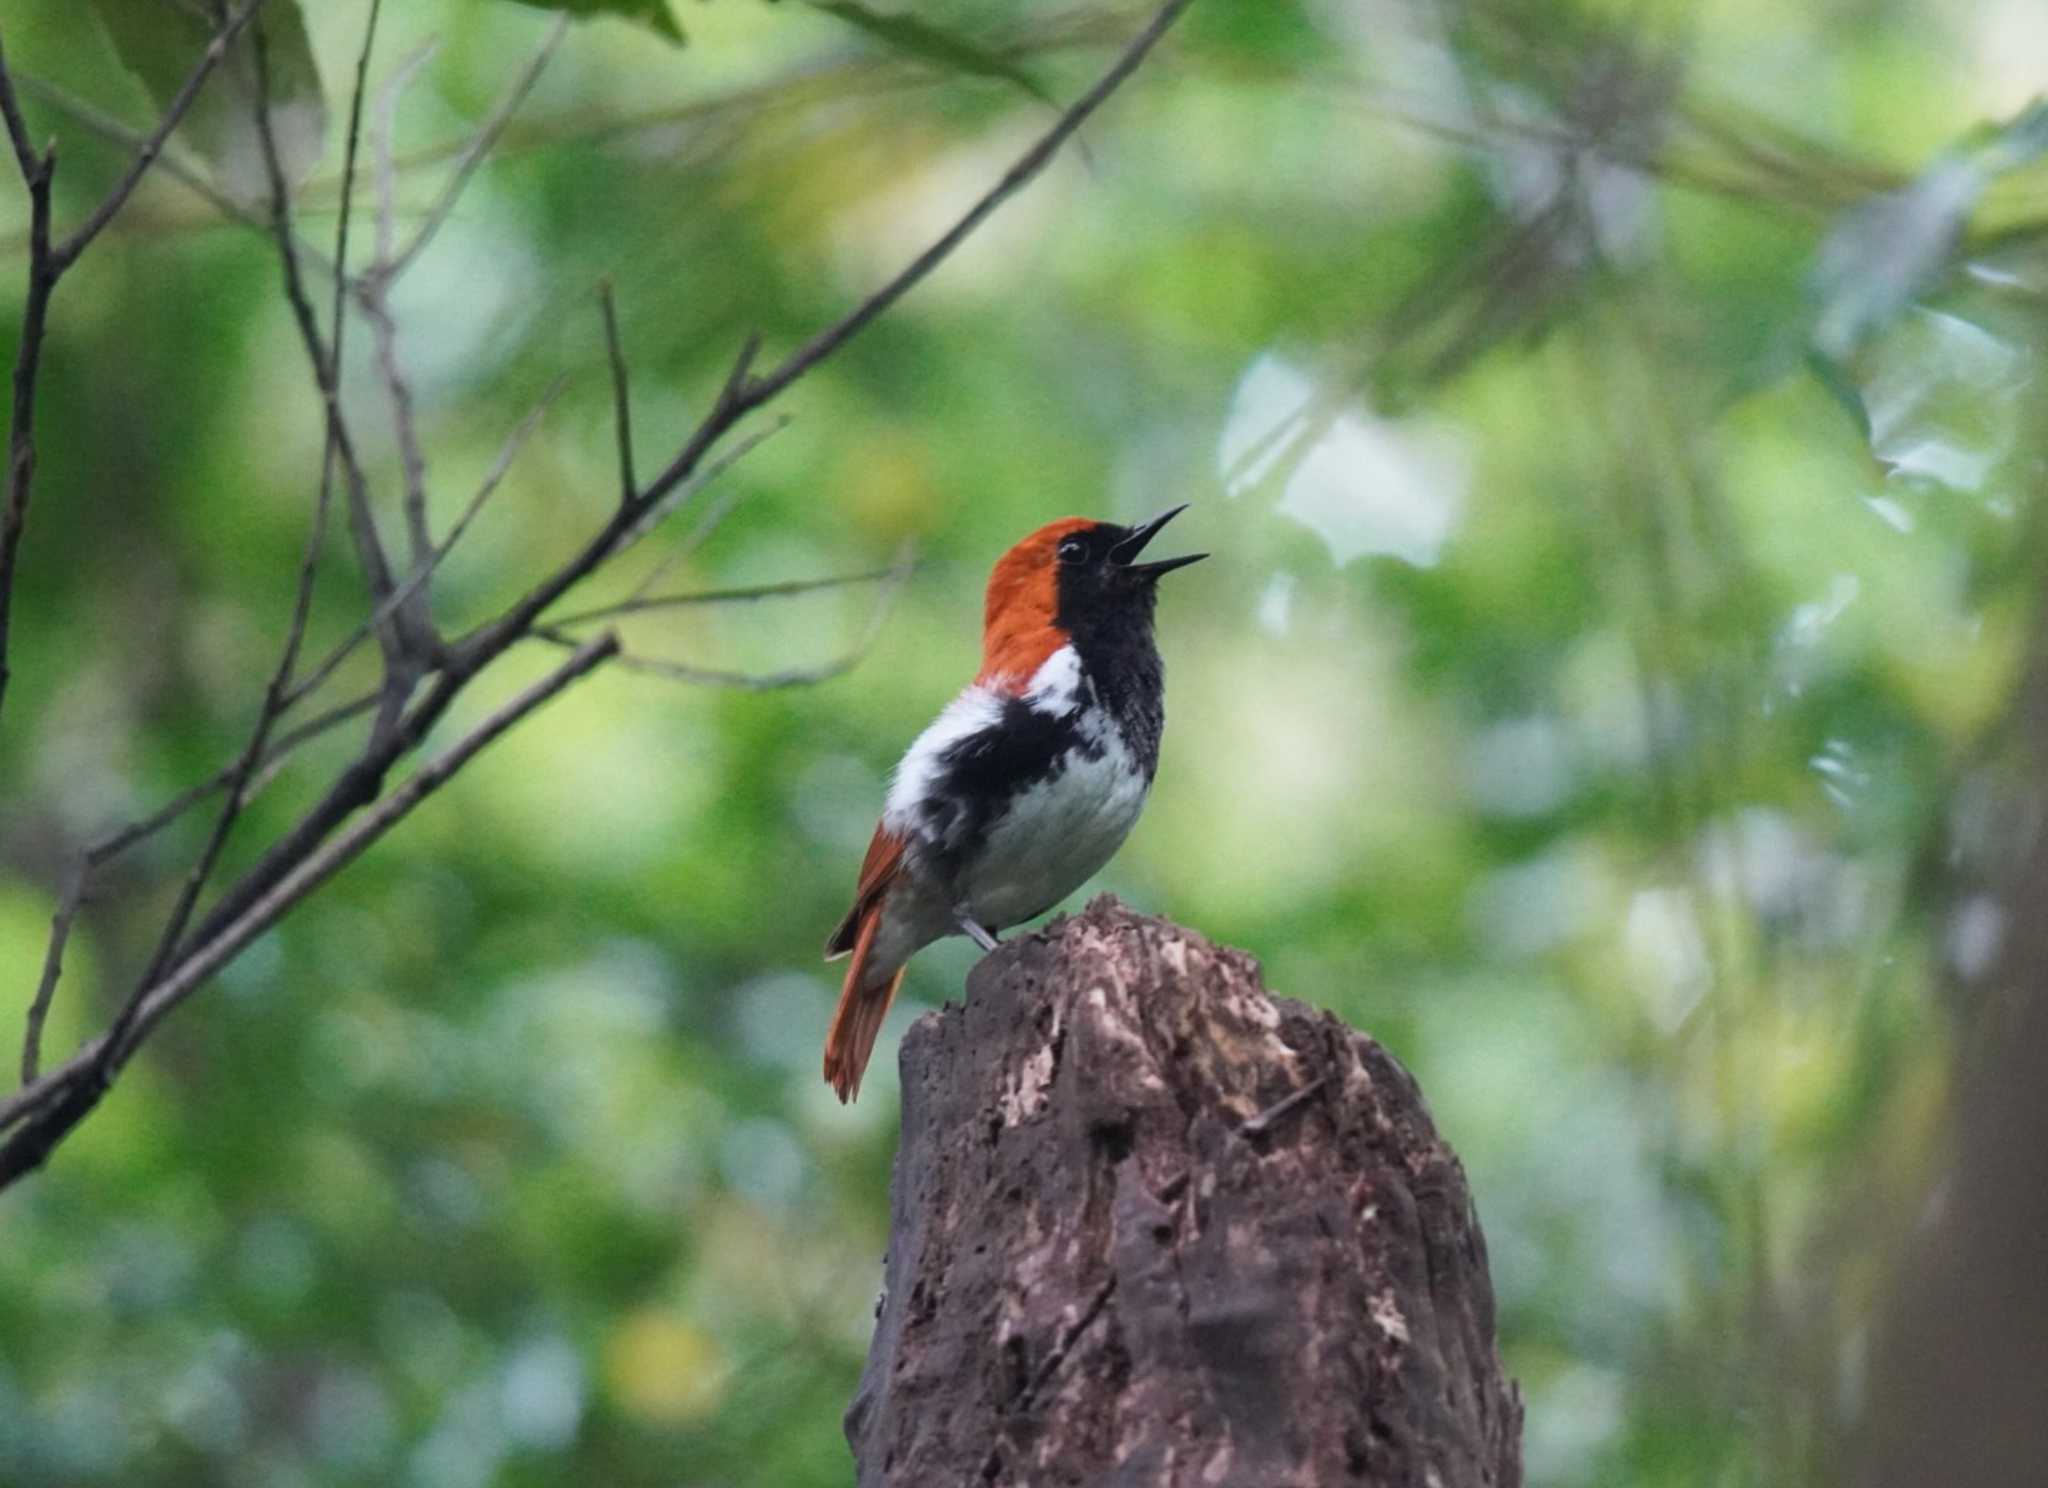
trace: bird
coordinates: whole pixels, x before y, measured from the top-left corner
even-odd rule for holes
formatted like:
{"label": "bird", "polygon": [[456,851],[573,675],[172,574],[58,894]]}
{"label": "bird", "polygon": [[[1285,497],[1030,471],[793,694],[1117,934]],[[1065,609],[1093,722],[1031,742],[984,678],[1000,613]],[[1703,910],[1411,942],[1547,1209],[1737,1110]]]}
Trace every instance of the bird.
{"label": "bird", "polygon": [[912,743],[893,774],[882,814],[860,869],[853,904],[826,944],[826,960],[851,957],[824,1047],[823,1072],[843,1104],[856,1097],[878,1033],[914,953],[941,938],[960,933],[992,952],[999,931],[1044,914],[1110,860],[1135,824],[1156,772],[1164,720],[1163,665],[1153,636],[1157,580],[1208,555],[1201,553],[1143,563],[1137,558],[1185,503],[1133,527],[1073,516],[1050,522],[1015,544],[994,565],[986,590],[981,668],[973,680]]}

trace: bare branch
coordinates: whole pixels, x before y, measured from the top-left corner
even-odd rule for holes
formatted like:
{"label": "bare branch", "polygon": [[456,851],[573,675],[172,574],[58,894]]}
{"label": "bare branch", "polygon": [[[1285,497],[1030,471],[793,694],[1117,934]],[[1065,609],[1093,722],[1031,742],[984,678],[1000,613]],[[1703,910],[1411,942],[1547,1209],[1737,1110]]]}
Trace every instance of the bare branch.
{"label": "bare branch", "polygon": [[432,552],[427,562],[415,570],[402,584],[319,663],[287,696],[285,703],[287,709],[318,689],[375,627],[383,623],[418,592],[448,556],[501,483],[515,458],[565,385],[565,378],[557,377],[535,405],[507,437],[479,487],[442,542]]}
{"label": "bare branch", "polygon": [[136,1032],[141,1033],[297,902],[350,862],[513,725],[618,652],[617,637],[608,632],[583,643],[563,665],[513,697],[438,756],[427,762],[343,833],[311,855],[223,931],[183,961],[176,974],[149,994]]}
{"label": "bare branch", "polygon": [[[344,178],[338,206],[335,255],[332,271],[335,281],[331,316],[332,340],[329,376],[338,388],[341,375],[345,326],[348,246],[356,162],[362,130],[362,114],[366,91],[368,70],[381,13],[382,0],[371,0],[355,68],[344,156]],[[335,453],[331,438],[323,458],[322,493],[331,481],[331,468]]]}
{"label": "bare branch", "polygon": [[[293,609],[281,653],[266,686],[258,716],[227,785],[221,810],[202,852],[189,871],[144,972],[112,1028],[106,1047],[118,1048],[146,992],[166,970],[183,935],[197,901],[240,815],[245,788],[262,758],[273,726],[284,710],[284,699],[306,632],[319,558],[326,532],[332,482],[322,481],[300,566]],[[283,222],[288,209],[282,196],[287,189],[278,158],[269,116],[267,41],[260,23],[253,33],[257,85],[255,107],[274,202],[273,220]],[[330,362],[328,373],[331,382],[338,363]],[[336,352],[338,358],[340,323],[336,321]]]}
{"label": "bare branch", "polygon": [[[727,123],[738,118],[753,124],[773,115],[805,113],[848,99],[928,91],[955,80],[952,74],[901,54],[853,51],[801,65],[791,72],[685,101],[620,114],[600,109],[576,116],[510,124],[491,151],[495,159],[572,143],[597,144],[659,130],[670,136],[681,126]],[[1088,6],[1032,18],[1011,40],[995,42],[989,49],[993,56],[1019,63],[1061,52],[1101,46],[1122,39],[1125,19],[1116,9]],[[440,140],[399,157],[402,173],[465,155],[470,148],[471,135]],[[334,193],[337,179],[328,176],[308,184],[308,195]]]}
{"label": "bare branch", "polygon": [[[380,602],[394,588],[390,569],[370,507],[366,481],[340,406],[338,375],[342,316],[336,314],[336,344],[331,350],[320,332],[301,274],[292,227],[289,187],[283,172],[270,117],[267,65],[260,30],[256,50],[258,79],[256,119],[271,199],[270,221],[279,252],[285,293],[315,378],[326,418],[328,455],[323,456],[320,502],[327,501],[336,460],[341,467],[352,536],[371,596]],[[396,623],[380,632],[389,672],[395,679],[389,693],[398,692],[397,678],[410,674],[407,638]],[[360,123],[359,106],[351,115],[352,128]],[[338,237],[349,217],[343,211]],[[338,258],[338,267],[345,272],[345,262]]]}
{"label": "bare branch", "polygon": [[[33,96],[95,134],[132,150],[141,150],[148,136],[73,94],[41,78],[22,73],[16,81],[23,92]],[[227,219],[268,233],[270,226],[265,214],[239,201],[214,186],[204,172],[182,159],[167,146],[158,156],[154,170],[180,183]],[[330,277],[336,272],[333,260],[302,240],[298,249],[302,260]]]}
{"label": "bare branch", "polygon": [[[380,717],[363,752],[341,772],[318,802],[255,863],[213,909],[193,939],[204,942],[270,888],[354,812],[376,800],[385,773],[404,754],[416,746],[466,684],[506,648],[502,645],[488,652],[466,646],[449,649],[440,663],[437,684],[420,704],[402,717],[390,715],[392,692],[389,681],[380,695]],[[505,453],[471,509],[478,509],[511,456]]]}
{"label": "bare branch", "polygon": [[[716,483],[724,474],[768,440],[789,426],[790,416],[781,414],[765,427],[736,442],[733,448],[706,466],[700,473],[645,509],[644,514],[622,537],[611,554],[613,558],[633,547],[665,519],[669,512]],[[678,562],[702,545],[739,497],[737,492],[724,504],[698,522],[679,549],[649,573],[635,593],[635,598],[646,591],[672,563]]]}
{"label": "bare branch", "polygon": [[12,78],[6,63],[4,49],[0,49],[0,117],[4,122],[24,182],[32,181],[44,168],[45,162],[35,149],[19,106]]}
{"label": "bare branch", "polygon": [[403,506],[413,568],[417,574],[429,558],[434,546],[426,515],[426,460],[417,435],[414,398],[397,353],[397,326],[389,310],[379,274],[373,269],[358,285],[357,301],[371,328],[379,377],[385,388],[391,406],[393,426],[403,474]]}
{"label": "bare branch", "polygon": [[[207,779],[186,789],[152,814],[112,831],[87,847],[85,856],[90,866],[96,867],[171,824],[198,803],[224,788],[237,775],[240,754]],[[369,710],[377,703],[382,690],[375,690],[337,705],[284,733],[268,749],[261,760],[262,771],[243,788],[242,799],[245,807],[278,772],[285,758],[304,743]]]}
{"label": "bare branch", "polygon": [[1190,0],[1167,0],[1099,80],[1077,100],[986,194],[902,271],[853,310],[814,337],[766,377],[751,379],[747,371],[754,343],[749,339],[713,408],[672,461],[573,558],[528,593],[502,617],[461,642],[461,648],[475,655],[493,655],[522,636],[547,608],[613,554],[661,503],[691,476],[712,446],[749,412],[776,395],[836,351],[938,265],[1000,205],[1043,169],[1054,153],[1136,68],[1187,6]]}
{"label": "bare branch", "polygon": [[261,7],[263,0],[250,0],[229,16],[167,107],[157,126],[137,149],[125,173],[87,220],[51,250],[56,273],[64,272],[116,216],[163,149],[164,143],[185,115],[233,41]]}
{"label": "bare branch", "polygon": [[[65,90],[29,74],[20,75],[19,87],[103,138],[137,152],[146,147],[148,136],[140,130],[134,129]],[[196,193],[223,214],[252,225],[263,226],[263,218],[212,184],[202,172],[192,167],[166,148],[157,156],[156,169]]]}
{"label": "bare branch", "polygon": [[[638,655],[621,649],[616,662],[622,669],[664,677],[681,682],[750,691],[765,691],[812,685],[840,676],[853,669],[873,646],[901,589],[915,569],[912,553],[907,547],[892,567],[878,576],[884,583],[866,623],[855,643],[839,656],[818,666],[765,673],[748,673],[697,667],[691,664]],[[536,627],[531,634],[559,647],[574,649],[583,643],[554,625]],[[785,586],[785,592],[801,592],[801,586]],[[828,585],[814,582],[809,587],[820,588]]]}
{"label": "bare branch", "polygon": [[[31,203],[30,258],[19,344],[13,378],[6,503],[0,514],[0,701],[4,701],[10,670],[8,662],[12,599],[20,545],[25,531],[35,465],[35,401],[49,301],[62,270],[56,265],[51,244],[51,180],[55,159],[54,147],[40,158],[26,144],[26,135],[14,137]],[[10,134],[21,124],[10,84],[8,90]],[[4,58],[0,58],[0,78],[6,78]]]}
{"label": "bare branch", "polygon": [[388,267],[395,255],[396,193],[396,165],[393,153],[397,111],[405,93],[438,50],[439,42],[431,39],[405,58],[380,90],[377,106],[379,120],[373,131],[373,175],[376,204],[374,249],[371,274]]}
{"label": "bare branch", "polygon": [[371,325],[379,374],[389,397],[404,479],[403,507],[408,533],[412,568],[416,574],[426,564],[433,547],[426,514],[426,463],[417,435],[413,396],[397,355],[397,328],[388,306],[396,211],[392,144],[396,126],[396,114],[404,93],[434,52],[435,44],[426,45],[409,58],[386,84],[380,96],[375,141],[377,207],[375,260],[357,284],[357,300]]}
{"label": "bare branch", "polygon": [[288,298],[309,359],[313,362],[333,444],[344,473],[344,485],[349,499],[351,526],[371,593],[380,597],[389,593],[392,585],[389,567],[368,504],[367,485],[339,406],[332,356],[318,328],[300,276],[288,222],[288,208],[273,202],[273,229],[279,241]]}
{"label": "bare branch", "polygon": [[101,1039],[95,1039],[63,1064],[26,1082],[11,1095],[0,1099],[0,1132],[52,1102],[88,1072],[101,1044]]}
{"label": "bare branch", "polygon": [[1059,120],[949,229],[895,277],[843,319],[818,334],[758,382],[743,382],[738,400],[750,408],[781,391],[855,335],[950,255],[994,210],[1042,171],[1061,147],[1135,69],[1183,11],[1190,0],[1168,0],[1106,73],[1062,114]]}
{"label": "bare branch", "polygon": [[900,570],[896,564],[886,568],[836,576],[652,596],[635,596],[623,601],[555,618],[551,624],[559,629],[635,613],[668,609],[753,602],[849,587],[897,578]]}
{"label": "bare branch", "polygon": [[632,504],[637,492],[633,454],[628,371],[624,357],[614,301],[613,287],[609,277],[600,281],[598,292],[602,313],[614,397],[622,507]]}
{"label": "bare branch", "polygon": [[0,1187],[40,1165],[52,1148],[96,1106],[109,1081],[158,1022],[286,912],[356,858],[505,731],[617,652],[617,638],[608,632],[582,646],[558,668],[511,699],[437,757],[428,762],[345,831],[312,853],[180,961],[175,971],[141,998],[131,1019],[94,1042],[50,1076],[26,1086],[0,1105],[0,1127],[23,1123],[0,1147]]}
{"label": "bare branch", "polygon": [[530,94],[567,30],[567,15],[559,16],[538,50],[465,151],[450,181],[406,247],[383,265],[381,271],[388,282],[402,275],[437,235],[458,202],[475,170],[491,151],[502,131]]}
{"label": "bare branch", "polygon": [[[707,542],[749,491],[744,485],[733,485],[708,505],[681,543],[648,571],[626,596],[630,600],[641,600],[650,594],[659,582]],[[748,437],[681,488],[670,498],[669,505],[678,505],[713,485],[725,471],[791,422],[789,415],[781,415],[767,428]],[[647,518],[642,530],[660,521],[664,508],[656,508]],[[640,533],[630,534],[625,546],[639,540]]]}
{"label": "bare branch", "polygon": [[266,754],[259,769],[240,792],[244,807],[265,789],[285,767],[287,757],[298,745],[343,723],[370,711],[382,699],[381,687],[334,706],[283,735],[276,746]]}
{"label": "bare branch", "polygon": [[61,975],[63,954],[77,913],[85,895],[88,865],[81,862],[75,870],[53,917],[45,961],[37,989],[27,1014],[21,1061],[21,1079],[24,1086],[34,1082],[37,1073],[43,1027]]}
{"label": "bare branch", "polygon": [[[372,843],[493,739],[588,670],[620,653],[611,632],[585,644],[535,624],[547,607],[637,537],[690,483],[709,453],[745,416],[829,356],[922,278],[1005,199],[1024,184],[1148,53],[1189,0],[1167,0],[1152,21],[1038,143],[937,242],[880,290],[803,346],[765,378],[750,377],[752,343],[744,350],[710,411],[661,473],[608,519],[583,547],[493,621],[428,659],[389,651],[378,723],[363,748],[294,825],[279,836],[216,902],[118,1027],[0,1103],[0,1129],[14,1128],[0,1149],[0,1186],[39,1165],[57,1142],[92,1110],[114,1076],[159,1020],[293,906]],[[469,682],[530,633],[576,649],[565,663],[387,794],[384,778],[402,756],[418,747]],[[639,658],[638,665],[697,682],[758,688],[799,685],[843,672],[868,648],[909,565],[907,556],[851,653],[821,668],[773,674],[723,673]],[[333,370],[305,301],[288,230],[279,232],[288,290],[335,430],[340,428]],[[400,268],[429,241],[471,167],[467,161],[426,229],[397,261]],[[433,682],[423,698],[407,707],[425,660],[431,662]],[[286,218],[285,192],[273,192],[274,219]],[[274,185],[282,186],[273,148],[266,151]],[[345,465],[354,464],[344,435],[336,434]],[[513,94],[523,96],[546,51]]]}
{"label": "bare branch", "polygon": [[727,409],[736,405],[746,386],[749,373],[761,345],[761,335],[753,331],[746,337],[721,389],[714,409]]}
{"label": "bare branch", "polygon": [[[766,673],[750,673],[696,667],[686,663],[622,652],[616,663],[624,670],[663,678],[685,684],[751,692],[782,690],[820,684],[851,671],[865,654],[865,647],[813,668],[795,668]],[[536,630],[533,634],[558,645],[569,639],[550,631]]]}

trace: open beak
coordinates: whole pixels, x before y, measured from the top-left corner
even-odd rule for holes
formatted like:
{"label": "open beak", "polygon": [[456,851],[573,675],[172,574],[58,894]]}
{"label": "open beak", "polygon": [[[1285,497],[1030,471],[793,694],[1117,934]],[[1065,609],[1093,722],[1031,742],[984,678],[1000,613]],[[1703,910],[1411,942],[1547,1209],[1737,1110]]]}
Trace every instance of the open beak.
{"label": "open beak", "polygon": [[1131,529],[1131,535],[1111,550],[1110,557],[1113,562],[1122,566],[1130,573],[1154,579],[1166,573],[1210,556],[1203,552],[1141,564],[1134,561],[1154,536],[1172,519],[1188,507],[1184,502]]}

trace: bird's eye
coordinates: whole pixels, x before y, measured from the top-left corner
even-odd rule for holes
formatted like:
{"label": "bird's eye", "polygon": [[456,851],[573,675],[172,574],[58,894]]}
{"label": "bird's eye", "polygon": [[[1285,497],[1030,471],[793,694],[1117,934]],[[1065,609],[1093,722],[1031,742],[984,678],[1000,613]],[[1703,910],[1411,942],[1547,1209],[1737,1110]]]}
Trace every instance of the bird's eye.
{"label": "bird's eye", "polygon": [[1064,562],[1073,563],[1082,561],[1087,555],[1087,545],[1084,540],[1077,536],[1070,536],[1061,542],[1058,549],[1059,558]]}

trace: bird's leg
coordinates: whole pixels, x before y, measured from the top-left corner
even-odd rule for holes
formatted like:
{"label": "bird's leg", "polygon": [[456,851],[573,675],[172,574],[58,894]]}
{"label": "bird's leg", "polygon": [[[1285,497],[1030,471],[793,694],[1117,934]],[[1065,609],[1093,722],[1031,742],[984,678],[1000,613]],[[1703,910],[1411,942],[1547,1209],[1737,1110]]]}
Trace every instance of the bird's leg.
{"label": "bird's leg", "polygon": [[1000,943],[995,934],[963,910],[957,910],[956,921],[961,931],[971,939],[985,952],[991,952],[997,949]]}

